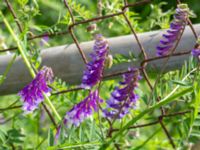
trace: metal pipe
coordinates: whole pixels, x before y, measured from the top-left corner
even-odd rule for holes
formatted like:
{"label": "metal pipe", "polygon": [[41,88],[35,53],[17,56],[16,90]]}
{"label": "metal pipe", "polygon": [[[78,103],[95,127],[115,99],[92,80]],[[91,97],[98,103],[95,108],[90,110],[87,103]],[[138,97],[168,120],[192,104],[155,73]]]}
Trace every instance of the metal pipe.
{"label": "metal pipe", "polygon": [[[84,69],[84,63],[75,44],[66,45],[53,47],[45,49],[41,51],[42,65],[51,66],[56,76],[69,84],[79,84],[81,80],[82,73]],[[0,95],[4,95],[18,92],[22,88],[29,82],[31,81],[31,77],[29,73],[20,56],[17,57],[6,78],[4,83],[0,87]],[[110,47],[110,51],[113,56],[119,53],[129,57],[130,50],[136,57],[140,55],[139,48],[133,35],[127,35],[118,37],[108,38],[109,45]],[[165,30],[162,31],[157,31],[149,32],[138,34],[139,39],[144,47],[147,53],[148,58],[156,57],[156,50],[155,48],[161,38],[163,33]],[[182,38],[175,52],[181,52],[191,50],[195,44],[195,39],[190,28],[187,26]],[[166,68],[167,71],[181,68],[182,64],[189,58],[189,54],[187,55],[183,55],[170,58]],[[114,65],[111,69],[107,69],[105,74],[115,73],[121,71],[127,70],[128,66],[134,66],[139,67],[142,60],[132,62],[128,63],[123,63],[118,65]],[[0,74],[3,74],[7,66],[13,57],[13,53],[9,55],[0,55]],[[155,61],[149,62],[147,69],[153,68],[159,70],[163,65],[166,59],[160,59]],[[80,44],[81,47],[84,51],[87,57],[92,50],[93,45],[94,41],[84,42]],[[193,25],[197,33],[200,33],[200,24],[196,25]]]}

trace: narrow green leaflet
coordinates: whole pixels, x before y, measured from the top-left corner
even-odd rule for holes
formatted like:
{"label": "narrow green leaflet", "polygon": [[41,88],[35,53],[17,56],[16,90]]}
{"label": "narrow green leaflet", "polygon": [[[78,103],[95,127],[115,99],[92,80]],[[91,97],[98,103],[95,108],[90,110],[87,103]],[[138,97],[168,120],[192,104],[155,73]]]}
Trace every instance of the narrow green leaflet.
{"label": "narrow green leaflet", "polygon": [[53,131],[50,127],[48,134],[48,144],[49,146],[53,146],[54,144],[54,136]]}

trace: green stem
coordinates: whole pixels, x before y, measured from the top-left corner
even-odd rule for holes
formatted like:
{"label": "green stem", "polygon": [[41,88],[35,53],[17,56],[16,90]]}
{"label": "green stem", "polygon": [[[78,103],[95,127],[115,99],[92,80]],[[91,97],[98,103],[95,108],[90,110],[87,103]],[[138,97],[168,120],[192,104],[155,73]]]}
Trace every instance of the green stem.
{"label": "green stem", "polygon": [[[30,73],[33,78],[35,78],[36,75],[28,59],[27,58],[26,54],[25,54],[23,49],[22,44],[19,39],[15,34],[13,30],[8,22],[0,10],[0,15],[3,19],[3,21],[11,34],[14,39],[14,40],[17,44],[17,46],[22,58],[23,58],[24,62],[29,70]],[[54,113],[58,120],[61,121],[61,117],[60,116],[51,102],[48,96],[44,93],[43,92],[44,98],[45,96],[46,101],[50,107],[51,109]]]}
{"label": "green stem", "polygon": [[1,79],[0,80],[0,85],[3,83],[6,78],[7,75],[9,71],[15,60],[17,55],[15,54],[11,60],[8,64],[8,66],[7,66]]}
{"label": "green stem", "polygon": [[16,35],[15,34],[13,30],[6,19],[3,15],[1,11],[0,12],[1,17],[2,15],[3,21],[11,34],[17,44],[17,46],[21,54],[21,56],[23,59],[26,65],[29,70],[30,73],[33,78],[35,77],[35,73],[31,66],[31,65],[28,60],[26,56],[20,43],[20,41]]}
{"label": "green stem", "polygon": [[60,116],[55,108],[51,102],[49,98],[45,93],[44,96],[46,100],[46,101],[51,109],[54,113],[59,121],[61,121],[62,120]]}

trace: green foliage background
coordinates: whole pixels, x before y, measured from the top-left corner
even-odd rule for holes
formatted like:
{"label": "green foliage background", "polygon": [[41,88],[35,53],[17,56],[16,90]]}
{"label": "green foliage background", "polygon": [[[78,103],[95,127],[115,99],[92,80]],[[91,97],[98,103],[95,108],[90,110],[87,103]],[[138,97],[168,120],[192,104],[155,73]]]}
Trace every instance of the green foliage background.
{"label": "green foliage background", "polygon": [[[7,123],[0,124],[0,149],[29,149],[56,149],[60,148],[67,149],[98,149],[105,139],[102,136],[99,129],[99,122],[95,113],[94,118],[87,119],[79,128],[68,129],[64,128],[62,134],[58,142],[58,146],[54,146],[54,141],[55,130],[47,115],[42,108],[30,115],[24,115],[21,109],[17,109],[7,110],[3,109],[11,106],[20,105],[19,97],[14,94],[0,97],[0,119]],[[149,99],[151,98],[151,104],[156,104],[156,95],[161,95],[164,97],[170,93],[175,87],[179,86],[175,94],[186,88],[194,86],[194,92],[185,94],[180,96],[171,103],[164,106],[170,113],[188,110],[193,110],[192,112],[182,116],[178,116],[171,118],[167,118],[163,120],[179,149],[188,149],[191,143],[195,143],[199,141],[200,129],[199,131],[200,117],[198,114],[199,98],[200,94],[199,87],[199,75],[197,71],[192,72],[186,80],[181,81],[192,70],[197,67],[197,61],[192,58],[183,66],[182,70],[169,72],[161,77],[152,98],[150,92],[144,80],[141,81],[137,93],[141,96],[138,108],[135,110],[122,121],[115,124],[118,128],[124,125],[138,114],[149,107]],[[22,41],[26,44],[30,59],[35,66],[39,68],[41,61],[39,54],[41,49],[54,46],[74,43],[69,35],[51,37],[46,45],[40,46],[41,39],[31,41],[27,41],[28,34],[42,34],[47,32],[52,33],[59,31],[66,31],[71,21],[69,14],[61,0],[10,0],[23,27],[23,33],[19,33],[17,26],[3,0],[0,4],[0,8],[17,34],[19,34]],[[131,8],[127,14],[132,25],[138,33],[155,30],[168,28],[176,5],[175,0],[154,0],[151,4],[135,8]],[[119,144],[125,149],[157,150],[172,149],[165,134],[162,130],[160,125],[158,124],[153,126],[144,128],[131,130],[128,134],[118,137]],[[97,23],[100,32],[107,37],[113,37],[123,35],[130,34],[131,32],[123,18],[124,17],[114,17],[114,18],[103,20]],[[97,16],[97,0],[69,0],[69,4],[72,8],[76,22]],[[64,116],[66,112],[75,104],[81,100],[87,95],[87,91],[80,91],[59,95],[51,95],[52,101],[61,115]],[[104,15],[120,11],[123,1],[121,0],[103,0],[103,9],[102,14]],[[75,34],[80,42],[92,40],[92,35],[85,30],[88,25],[79,25],[75,30]],[[190,9],[193,10],[197,17],[191,19],[194,24],[200,22],[200,17],[199,0],[187,0],[181,1],[188,4]],[[103,83],[101,93],[102,98],[107,99],[110,93],[104,91],[111,91],[121,78],[118,79],[108,80]],[[9,47],[16,46],[12,38],[0,18],[1,27],[0,31],[0,35],[5,38],[4,43]],[[139,124],[155,121],[160,114],[157,108],[154,112],[150,113],[138,121]],[[57,90],[61,90],[74,87],[57,78],[53,85]],[[135,60],[134,56],[126,57],[120,55],[114,56],[114,64],[122,63]],[[157,76],[156,72],[149,72],[151,77],[151,81],[154,82]],[[108,126],[105,120],[102,121],[104,134]],[[6,76],[6,74],[0,77],[0,84]],[[113,145],[109,148],[113,150]],[[128,2],[135,2],[134,0]]]}

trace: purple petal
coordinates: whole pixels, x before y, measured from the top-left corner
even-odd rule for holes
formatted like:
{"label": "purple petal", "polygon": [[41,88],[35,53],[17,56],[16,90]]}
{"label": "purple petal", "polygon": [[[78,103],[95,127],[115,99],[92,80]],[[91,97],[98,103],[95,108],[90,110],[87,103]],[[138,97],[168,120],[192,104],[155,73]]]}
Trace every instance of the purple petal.
{"label": "purple petal", "polygon": [[82,122],[87,118],[93,114],[93,112],[98,110],[98,103],[100,103],[101,102],[99,96],[98,90],[93,91],[95,92],[90,92],[88,96],[82,101],[74,106],[71,110],[66,113],[65,119],[68,124],[70,123],[75,126],[79,126],[81,122]]}
{"label": "purple petal", "polygon": [[106,117],[112,119],[116,117],[119,119],[124,117],[129,111],[129,109],[133,108],[133,107],[139,98],[134,92],[134,89],[137,87],[138,83],[137,83],[140,78],[141,80],[141,77],[138,70],[134,68],[130,69],[130,73],[127,73],[123,75],[123,77],[124,81],[120,82],[119,86],[114,88],[116,89],[111,93],[111,97],[106,101],[107,104],[106,109],[103,110],[103,114],[105,118]]}
{"label": "purple petal", "polygon": [[93,52],[90,55],[90,56],[92,59],[86,66],[86,68],[83,74],[82,82],[81,87],[89,89],[90,88],[94,86],[101,80],[104,66],[105,61],[108,48],[108,45],[106,39],[101,35],[96,35],[95,40],[95,44],[93,48]]}
{"label": "purple petal", "polygon": [[32,80],[31,83],[24,87],[18,94],[20,96],[23,103],[23,108],[26,113],[29,113],[36,109],[38,106],[44,99],[43,93],[47,93],[46,94],[50,92],[50,89],[47,84],[48,81],[52,80],[53,76],[52,74],[52,70],[50,68],[46,67],[43,68],[43,69],[39,71],[35,78],[35,79]]}

